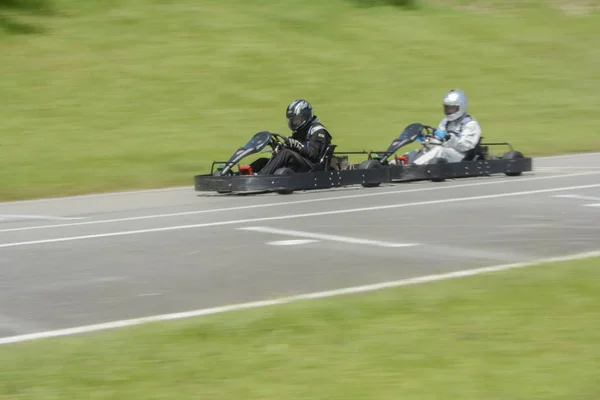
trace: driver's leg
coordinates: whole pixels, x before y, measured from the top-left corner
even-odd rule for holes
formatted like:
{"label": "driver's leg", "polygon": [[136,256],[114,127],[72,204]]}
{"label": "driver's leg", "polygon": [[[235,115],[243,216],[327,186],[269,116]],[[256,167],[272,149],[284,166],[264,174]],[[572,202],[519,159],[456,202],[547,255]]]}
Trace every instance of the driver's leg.
{"label": "driver's leg", "polygon": [[450,163],[463,161],[465,155],[455,149],[438,146],[431,149],[431,150],[414,160],[414,164],[421,165],[429,163],[433,158],[437,158],[439,157],[445,159]]}
{"label": "driver's leg", "polygon": [[267,174],[272,174],[278,169],[282,167],[288,167],[292,169],[296,172],[301,172],[308,171],[312,166],[309,161],[305,159],[297,153],[289,149],[283,149],[273,158],[272,158],[266,166],[262,168],[261,173],[262,175]]}
{"label": "driver's leg", "polygon": [[272,158],[269,161],[261,170],[260,173],[262,175],[268,174],[272,174],[278,169],[285,166],[289,166],[294,160],[293,154],[296,154],[292,150],[288,149],[282,149]]}
{"label": "driver's leg", "polygon": [[465,156],[466,155],[452,148],[444,148],[443,155],[442,157],[446,158],[450,163],[459,162],[463,160]]}
{"label": "driver's leg", "polygon": [[423,165],[428,163],[434,158],[439,157],[442,153],[443,148],[440,146],[436,146],[427,151],[413,161],[414,164],[419,165]]}

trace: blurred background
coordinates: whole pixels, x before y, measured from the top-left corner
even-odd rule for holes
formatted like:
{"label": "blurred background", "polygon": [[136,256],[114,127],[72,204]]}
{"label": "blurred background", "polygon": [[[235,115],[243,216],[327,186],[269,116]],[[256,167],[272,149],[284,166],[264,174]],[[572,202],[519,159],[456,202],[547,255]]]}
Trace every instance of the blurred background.
{"label": "blurred background", "polygon": [[285,107],[295,98],[306,98],[332,133],[340,151],[382,149],[412,121],[435,125],[442,117],[442,96],[451,88],[462,88],[470,97],[470,111],[480,120],[486,140],[508,140],[528,155],[600,149],[597,132],[600,84],[597,78],[600,61],[598,1],[438,0],[175,0],[0,0],[0,97],[2,108],[0,155],[2,162],[0,196],[1,200],[84,192],[191,184],[193,174],[208,172],[211,161],[225,159],[256,132],[264,129],[287,134]]}

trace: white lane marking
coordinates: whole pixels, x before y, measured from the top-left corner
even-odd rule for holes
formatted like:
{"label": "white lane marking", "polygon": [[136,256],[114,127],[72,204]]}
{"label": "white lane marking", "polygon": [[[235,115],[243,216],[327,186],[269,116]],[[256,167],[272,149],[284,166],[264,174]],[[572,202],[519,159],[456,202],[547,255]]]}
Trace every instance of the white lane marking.
{"label": "white lane marking", "polygon": [[546,171],[559,170],[593,170],[600,169],[600,166],[574,167],[569,167],[555,166],[553,167],[536,167],[536,171],[542,170]]}
{"label": "white lane marking", "polygon": [[315,243],[319,241],[317,240],[305,239],[296,239],[292,240],[281,240],[277,241],[267,242],[268,245],[281,246],[300,245],[304,244]]}
{"label": "white lane marking", "polygon": [[443,204],[468,201],[490,199],[546,193],[558,191],[600,187],[600,184],[586,185],[556,188],[486,195],[435,200],[367,207],[300,214],[291,214],[279,216],[255,218],[205,223],[136,230],[68,237],[20,242],[6,243],[0,244],[0,248],[15,247],[38,244],[42,244],[101,238],[159,232],[208,227],[231,225],[235,225],[265,221],[284,220],[289,219],[341,214],[417,206],[422,206],[434,204]]}
{"label": "white lane marking", "polygon": [[582,200],[587,200],[596,201],[599,203],[585,204],[582,206],[587,207],[600,207],[600,198],[591,196],[578,195],[574,194],[569,194],[565,195],[556,195],[552,197],[561,198],[570,198]]}
{"label": "white lane marking", "polygon": [[526,178],[508,179],[503,180],[493,179],[491,181],[443,186],[438,186],[424,187],[412,189],[387,191],[383,192],[378,191],[360,194],[329,197],[282,202],[232,207],[216,209],[202,210],[163,214],[150,215],[102,220],[95,220],[83,222],[63,224],[44,225],[36,226],[4,229],[0,230],[0,233],[6,232],[23,231],[54,228],[82,226],[87,225],[114,223],[151,219],[193,215],[246,210],[250,209],[292,205],[339,200],[388,195],[402,195],[410,193],[424,192],[442,190],[448,190],[489,185],[504,184],[562,178],[579,176],[596,175],[600,174],[600,172],[588,172],[584,173],[572,173],[560,175],[546,176]]}
{"label": "white lane marking", "polygon": [[243,227],[237,229],[242,230],[274,234],[302,237],[312,239],[331,241],[354,244],[361,244],[382,247],[390,247],[394,248],[401,247],[411,247],[419,245],[415,243],[395,243],[373,240],[364,239],[342,236],[301,231],[280,229],[268,227]]}
{"label": "white lane marking", "polygon": [[555,262],[579,260],[600,256],[600,250],[588,252],[508,264],[464,270],[460,270],[442,274],[428,275],[405,279],[317,292],[309,293],[286,297],[252,302],[235,304],[183,312],[130,319],[50,331],[0,338],[0,345],[64,336],[68,336],[105,330],[115,329],[155,322],[192,318],[248,309],[279,305],[301,301],[318,299],[383,290],[389,288],[414,285],[491,273]]}
{"label": "white lane marking", "polygon": [[561,198],[569,198],[585,200],[600,201],[600,198],[598,197],[588,196],[573,194],[567,194],[563,195],[556,195],[552,197]]}
{"label": "white lane marking", "polygon": [[600,157],[600,152],[582,152],[580,153],[570,153],[554,155],[544,156],[534,157],[533,159],[534,161],[538,159],[549,159],[570,158],[574,158],[583,157],[596,156]]}
{"label": "white lane marking", "polygon": [[87,219],[84,217],[62,217],[54,216],[36,215],[32,215],[10,214],[1,214],[0,219],[30,219],[53,220],[76,220]]}
{"label": "white lane marking", "polygon": [[79,195],[50,197],[44,198],[39,198],[20,200],[0,202],[0,205],[21,204],[62,201],[95,198],[110,197],[124,195],[147,194],[166,192],[173,192],[186,190],[192,192],[194,191],[194,185],[189,186],[177,186],[161,188],[140,190],[129,190],[113,192],[84,194]]}
{"label": "white lane marking", "polygon": [[[166,192],[184,191],[184,190],[192,192],[195,190],[193,184],[188,186],[176,186],[152,189],[132,190],[128,190],[104,193],[96,193],[67,196],[40,198],[20,200],[0,202],[0,205],[5,204],[22,204],[44,202],[62,201],[102,197],[109,197],[125,195],[144,194],[148,194]],[[546,156],[532,157],[534,164],[536,160],[563,158],[575,158],[593,156],[600,156],[600,152],[586,152],[582,153],[569,153],[556,155]]]}

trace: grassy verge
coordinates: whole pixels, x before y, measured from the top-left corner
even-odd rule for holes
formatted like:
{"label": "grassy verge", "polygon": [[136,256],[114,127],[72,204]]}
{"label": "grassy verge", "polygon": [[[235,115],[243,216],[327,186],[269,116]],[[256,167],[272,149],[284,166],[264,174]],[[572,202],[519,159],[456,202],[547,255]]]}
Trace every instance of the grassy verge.
{"label": "grassy verge", "polygon": [[473,113],[481,120],[487,140],[508,140],[529,155],[600,150],[597,121],[600,55],[597,44],[600,24],[598,13],[572,16],[538,1],[535,7],[508,1],[514,8],[479,6],[482,2],[423,1],[417,10],[388,6],[359,7],[356,3],[377,5],[387,1],[313,0],[263,1],[221,0],[117,0],[38,0],[39,9],[2,9],[0,28],[0,102],[3,108],[0,129],[0,200],[192,183],[192,175],[208,171],[212,159],[223,159],[259,129],[286,133],[284,110],[289,101],[299,97],[310,99],[342,150],[383,149],[404,126],[416,120],[435,125],[441,117],[441,97],[448,88],[461,87],[470,94]]}
{"label": "grassy verge", "polygon": [[142,326],[124,330],[11,345],[0,348],[0,399],[115,398],[174,399],[297,399],[316,398],[339,399],[359,398],[380,399],[595,399],[600,396],[600,385],[597,378],[600,355],[598,336],[600,328],[600,257],[582,261],[554,264],[354,296],[326,299],[226,314],[200,319]]}

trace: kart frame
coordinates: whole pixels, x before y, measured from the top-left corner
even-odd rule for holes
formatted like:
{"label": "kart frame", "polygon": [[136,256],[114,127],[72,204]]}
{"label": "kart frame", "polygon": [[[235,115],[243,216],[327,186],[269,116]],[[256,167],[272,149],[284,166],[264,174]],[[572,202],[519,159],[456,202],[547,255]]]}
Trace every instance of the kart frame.
{"label": "kart frame", "polygon": [[[532,169],[532,159],[515,150],[509,143],[479,143],[462,162],[450,163],[443,159],[434,159],[430,164],[424,165],[409,164],[405,156],[398,157],[394,154],[402,147],[416,140],[416,135],[407,138],[407,133],[413,132],[417,129],[432,128],[419,124],[410,124],[399,138],[395,139],[386,152],[365,151],[347,152],[335,152],[337,145],[331,144],[320,161],[310,171],[296,173],[284,167],[271,175],[253,175],[245,174],[244,170],[238,166],[239,172],[222,175],[215,171],[215,165],[224,164],[231,173],[234,166],[242,159],[237,157],[235,162],[231,162],[235,155],[228,161],[213,161],[210,174],[194,175],[195,192],[214,192],[222,194],[243,194],[273,192],[281,194],[289,194],[295,191],[319,190],[358,185],[365,187],[377,187],[384,183],[408,182],[429,180],[437,182],[452,179],[503,174],[510,176],[517,176]],[[489,146],[507,145],[510,150],[499,157],[489,154]],[[359,164],[350,164],[347,157],[353,154],[365,154],[368,158]],[[398,165],[392,165],[386,160],[393,155]],[[256,153],[256,149],[247,153]]]}
{"label": "kart frame", "polygon": [[[404,182],[430,180],[437,182],[449,179],[453,179],[502,174],[509,176],[518,176],[533,169],[533,161],[531,157],[526,157],[520,152],[515,150],[509,142],[492,142],[484,143],[481,136],[475,148],[468,152],[462,161],[452,163],[442,158],[436,158],[424,165],[409,164],[409,158],[404,155],[399,157],[395,154],[403,147],[416,141],[419,137],[423,138],[424,146],[428,145],[431,140],[435,140],[433,133],[436,128],[418,123],[414,123],[407,126],[400,136],[394,139],[386,151],[369,152],[368,159],[361,164],[362,168],[377,168],[381,167],[388,168],[390,182]],[[510,149],[500,157],[490,153],[490,146],[506,146]],[[393,156],[396,161],[395,165],[390,164],[388,159]],[[423,135],[423,131],[429,132]]]}
{"label": "kart frame", "polygon": [[[246,156],[257,153],[269,144],[275,149],[281,144],[276,139],[283,141],[287,139],[284,135],[263,131],[256,134],[249,143],[242,147],[227,161],[212,161],[210,174],[202,174],[194,176],[194,183],[195,191],[240,194],[251,193],[277,192],[281,194],[288,194],[300,190],[306,190],[325,189],[356,185],[362,185],[366,187],[377,186],[383,182],[389,181],[389,173],[383,169],[364,169],[359,165],[348,163],[348,156],[352,154],[370,154],[366,151],[348,152],[336,152],[337,145],[330,143],[321,159],[307,172],[297,173],[288,168],[281,168],[273,174],[263,175],[248,174],[238,164]],[[223,165],[226,174],[214,170],[217,164]],[[232,170],[237,164],[238,172]]]}

